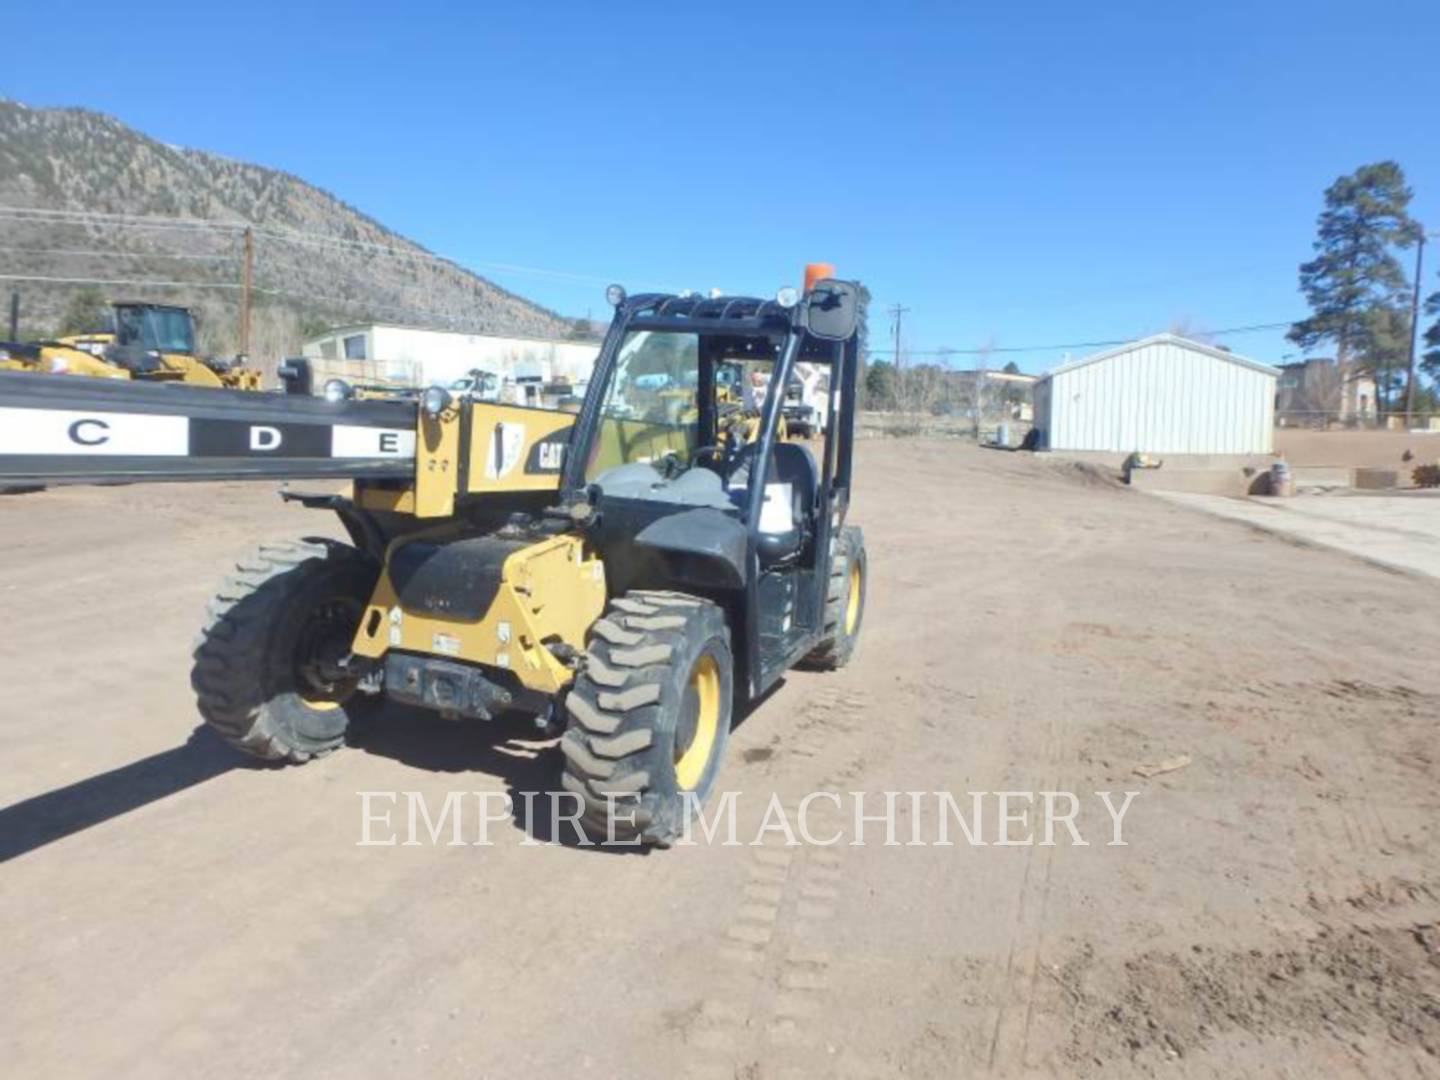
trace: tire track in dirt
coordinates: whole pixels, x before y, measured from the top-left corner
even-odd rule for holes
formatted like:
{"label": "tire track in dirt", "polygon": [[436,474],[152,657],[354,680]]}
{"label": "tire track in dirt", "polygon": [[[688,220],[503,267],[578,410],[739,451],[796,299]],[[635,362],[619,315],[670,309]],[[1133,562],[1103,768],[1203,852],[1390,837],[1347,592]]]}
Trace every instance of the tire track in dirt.
{"label": "tire track in dirt", "polygon": [[[1005,960],[994,994],[995,1012],[986,1062],[986,1070],[999,1076],[1033,1069],[1029,1054],[1045,941],[1056,848],[1033,843],[1024,849],[1024,866],[1015,895],[1013,921]],[[1053,713],[1043,726],[1043,737],[1036,752],[1038,759],[1030,786],[1019,789],[1037,792],[1069,790],[1062,783],[1068,749],[1059,722]]]}
{"label": "tire track in dirt", "polygon": [[[1036,1075],[1042,1071],[1030,1047],[1035,1028],[1050,913],[1056,846],[1043,846],[1037,840],[1024,849],[1024,866],[1016,889],[1013,920],[1006,956],[993,992],[994,1016],[984,1068],[994,1075]],[[1024,748],[1026,766],[1017,789],[1036,793],[1072,791],[1079,751],[1065,717],[1065,705],[1050,683],[1040,699],[1023,702],[1025,715],[1042,717],[1037,744]],[[1041,605],[997,622],[1004,632],[1002,655],[1009,659],[1046,642],[1060,642],[1066,623],[1066,612],[1053,605]],[[1064,542],[1057,532],[1036,544],[1035,565],[1046,565],[1048,574],[1067,575],[1086,552],[1084,543]],[[1013,730],[1014,698],[1008,692],[1001,701],[1003,727]],[[1030,827],[1033,833],[1040,807],[1032,804]],[[1005,686],[1025,685],[1022,679],[1003,679]],[[1069,835],[1057,830],[1056,845],[1063,844]]]}
{"label": "tire track in dirt", "polygon": [[[766,831],[762,845],[751,849],[746,881],[731,919],[715,944],[714,979],[687,1038],[703,1055],[690,1063],[686,1075],[696,1078],[760,1075],[779,1078],[829,1076],[860,1078],[879,1074],[874,1064],[860,1061],[851,1052],[821,1045],[815,1022],[824,1015],[833,980],[830,928],[844,884],[845,837],[834,848],[814,845],[788,846],[782,829]],[[800,718],[784,729],[782,754],[798,759],[805,767],[778,778],[773,789],[790,825],[798,831],[802,804],[811,791],[843,793],[875,760],[883,728],[866,720],[868,697],[858,690],[821,685],[802,708]],[[843,814],[832,799],[818,797],[805,804],[805,819],[811,835],[820,841],[843,831]]]}
{"label": "tire track in dirt", "polygon": [[[1329,763],[1330,775],[1325,777],[1326,789],[1319,794],[1320,805],[1315,815],[1320,845],[1311,847],[1320,888],[1311,892],[1311,909],[1333,908],[1346,898],[1384,887],[1371,866],[1376,855],[1393,855],[1405,845],[1395,837],[1373,792],[1373,786],[1355,755],[1339,755]],[[1268,686],[1264,689],[1302,700],[1316,696],[1343,699],[1382,699],[1391,696],[1384,689],[1341,679],[1333,683]],[[1321,722],[1321,709],[1303,709],[1304,721],[1314,740],[1323,741],[1328,735]],[[1367,738],[1368,750],[1383,755],[1383,749]],[[1344,853],[1336,850],[1335,837],[1344,836]],[[1366,730],[1358,713],[1356,730]]]}

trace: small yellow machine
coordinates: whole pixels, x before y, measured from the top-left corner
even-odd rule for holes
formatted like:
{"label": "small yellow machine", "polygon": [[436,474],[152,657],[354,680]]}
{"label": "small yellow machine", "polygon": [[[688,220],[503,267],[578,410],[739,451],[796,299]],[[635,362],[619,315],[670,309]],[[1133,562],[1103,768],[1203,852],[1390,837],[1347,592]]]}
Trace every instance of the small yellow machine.
{"label": "small yellow machine", "polygon": [[[664,846],[674,840],[714,786],[738,702],[757,701],[795,664],[837,669],[853,655],[863,618],[867,565],[862,533],[849,524],[859,288],[812,267],[803,290],[782,288],[773,299],[608,293],[615,313],[578,414],[477,400],[431,386],[417,403],[325,399],[304,395],[251,395],[0,373],[0,484],[250,477],[350,478],[348,495],[287,493],[285,498],[339,514],[352,543],[310,539],[263,545],[244,559],[211,601],[194,655],[193,684],[207,724],[242,751],[273,762],[302,762],[339,748],[355,716],[390,700],[477,722],[517,710],[560,738],[564,786],[586,827],[597,834]],[[778,438],[788,374],[800,360],[829,368],[833,422],[817,451]],[[745,439],[726,433],[727,364],[737,358],[772,367],[766,396]]]}
{"label": "small yellow machine", "polygon": [[260,372],[237,361],[201,356],[196,352],[194,318],[187,308],[147,303],[119,302],[112,305],[114,330],[65,336],[51,341],[0,344],[0,369],[128,380],[135,379],[183,383],[198,386],[256,391],[261,390]]}

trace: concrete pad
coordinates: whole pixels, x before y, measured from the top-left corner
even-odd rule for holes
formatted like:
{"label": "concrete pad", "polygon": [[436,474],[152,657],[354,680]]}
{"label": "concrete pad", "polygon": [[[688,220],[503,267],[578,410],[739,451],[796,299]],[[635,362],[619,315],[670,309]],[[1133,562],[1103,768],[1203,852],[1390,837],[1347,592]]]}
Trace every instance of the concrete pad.
{"label": "concrete pad", "polygon": [[1296,466],[1292,464],[1290,471],[1295,489],[1312,488],[1346,488],[1354,486],[1354,469],[1341,466]]}
{"label": "concrete pad", "polygon": [[1355,470],[1355,488],[1365,490],[1378,490],[1393,489],[1399,487],[1399,471],[1395,469],[1370,467],[1360,467]]}
{"label": "concrete pad", "polygon": [[1155,495],[1175,503],[1305,543],[1336,549],[1389,569],[1440,579],[1440,492],[1415,492],[1375,495],[1298,496],[1291,498],[1233,498],[1199,493],[1154,491]]}
{"label": "concrete pad", "polygon": [[1214,469],[1187,468],[1181,469],[1163,467],[1156,469],[1135,469],[1130,472],[1130,486],[1142,490],[1202,493],[1212,495],[1242,497],[1250,492],[1258,477],[1262,478],[1267,474],[1255,473],[1249,476],[1239,467]]}

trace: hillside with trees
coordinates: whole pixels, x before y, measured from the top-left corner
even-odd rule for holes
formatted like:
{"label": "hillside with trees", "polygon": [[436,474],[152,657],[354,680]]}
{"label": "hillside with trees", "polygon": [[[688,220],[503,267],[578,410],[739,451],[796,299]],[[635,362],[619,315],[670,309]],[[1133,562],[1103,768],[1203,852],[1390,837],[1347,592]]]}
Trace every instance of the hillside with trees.
{"label": "hillside with trees", "polygon": [[[577,324],[422,248],[316,186],[281,171],[158,142],[109,117],[83,109],[35,109],[0,99],[0,209],[0,289],[22,293],[22,335],[42,336],[73,328],[109,299],[139,299],[183,304],[197,310],[204,350],[232,354],[239,346],[239,287],[244,226],[253,228],[254,278],[251,354],[266,367],[295,350],[303,336],[330,325],[375,321],[511,335],[561,338],[575,336]],[[172,219],[168,223],[136,221],[139,217]]]}

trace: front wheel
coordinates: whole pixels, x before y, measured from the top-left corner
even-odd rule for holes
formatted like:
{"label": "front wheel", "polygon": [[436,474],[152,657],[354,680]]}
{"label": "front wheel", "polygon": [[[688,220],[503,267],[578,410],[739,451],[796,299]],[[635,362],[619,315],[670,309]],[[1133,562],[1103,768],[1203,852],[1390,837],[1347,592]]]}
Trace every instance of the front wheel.
{"label": "front wheel", "polygon": [[233,747],[267,761],[300,763],[342,746],[347,728],[368,699],[357,691],[355,676],[342,666],[379,573],[379,565],[352,547],[328,539],[264,545],[241,562],[210,603],[205,624],[193,655],[192,683],[203,720]]}
{"label": "front wheel", "polygon": [[633,591],[612,601],[603,617],[593,627],[584,665],[566,698],[570,724],[560,743],[566,762],[561,784],[581,799],[582,819],[594,835],[667,847],[682,833],[687,816],[705,801],[714,783],[728,738],[733,712],[734,670],[729,631],[723,610],[708,600],[675,592]]}
{"label": "front wheel", "polygon": [[838,669],[848,664],[854,655],[863,621],[868,570],[863,534],[859,527],[846,525],[834,539],[826,606],[824,634],[820,643],[806,658],[806,665],[824,670]]}

